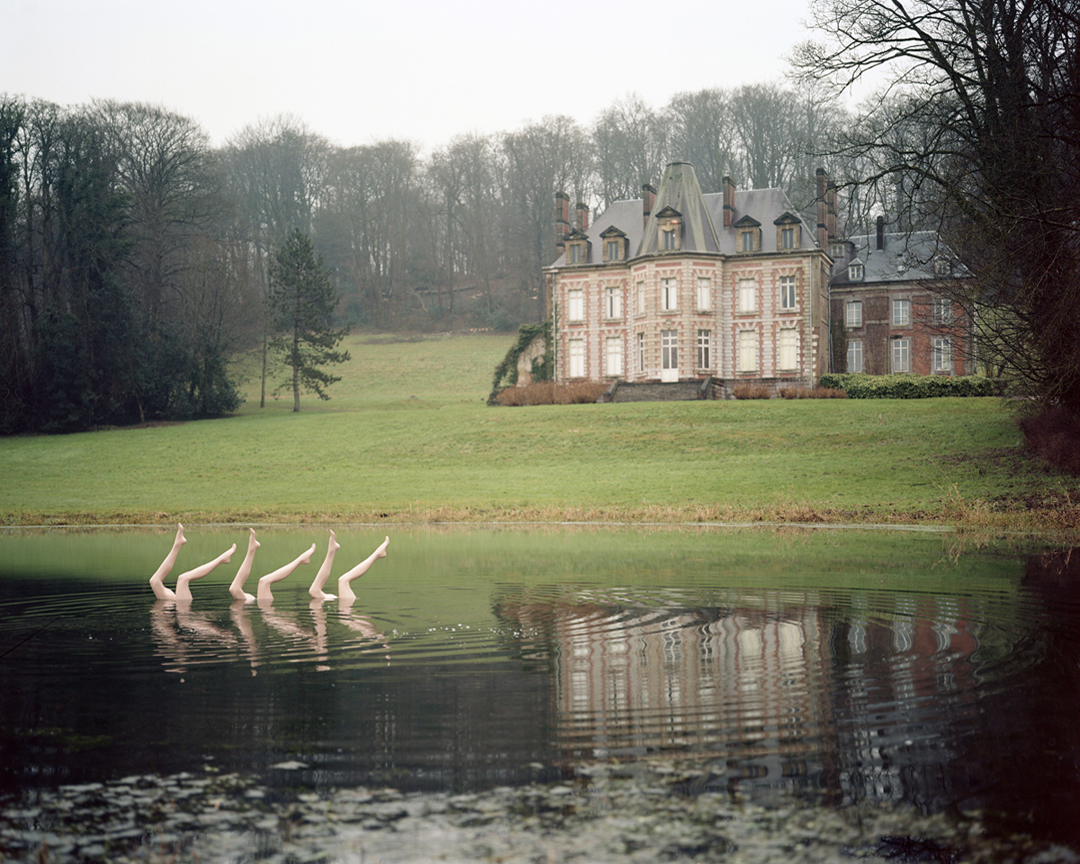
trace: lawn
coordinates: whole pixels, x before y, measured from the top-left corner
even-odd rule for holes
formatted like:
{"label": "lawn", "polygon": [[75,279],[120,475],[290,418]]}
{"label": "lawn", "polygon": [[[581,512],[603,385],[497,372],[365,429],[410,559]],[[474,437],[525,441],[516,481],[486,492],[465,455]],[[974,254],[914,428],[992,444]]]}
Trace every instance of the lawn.
{"label": "lawn", "polygon": [[411,340],[354,336],[348,340],[352,361],[337,370],[343,380],[331,388],[331,401],[304,398],[300,413],[292,413],[289,393],[259,408],[257,379],[246,381],[247,400],[236,416],[214,420],[61,436],[0,439],[0,521],[7,524],[210,522],[379,522],[479,520],[751,521],[941,523],[1027,528],[1076,528],[1080,484],[1027,459],[1008,407],[996,399],[727,401],[492,408],[485,406],[492,371],[514,339],[511,335],[476,334]]}

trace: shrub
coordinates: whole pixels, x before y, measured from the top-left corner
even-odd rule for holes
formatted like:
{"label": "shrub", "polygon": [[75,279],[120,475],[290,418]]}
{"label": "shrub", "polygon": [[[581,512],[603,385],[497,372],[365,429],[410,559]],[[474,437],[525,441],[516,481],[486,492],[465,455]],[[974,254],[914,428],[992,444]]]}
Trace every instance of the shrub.
{"label": "shrub", "polygon": [[753,383],[741,383],[733,386],[732,391],[732,395],[737,399],[768,399],[772,397],[772,392],[769,387],[763,384]]}
{"label": "shrub", "polygon": [[911,374],[902,374],[878,376],[859,373],[842,374],[832,373],[821,376],[820,383],[821,387],[845,390],[847,398],[924,398],[954,396],[992,396],[998,393],[997,382],[980,376],[965,376],[961,377],[940,375],[922,376]]}
{"label": "shrub", "polygon": [[534,382],[524,387],[509,387],[499,391],[493,400],[493,404],[510,407],[529,405],[571,404],[596,403],[607,389],[606,385],[594,382],[578,382],[556,385],[553,381]]}
{"label": "shrub", "polygon": [[1038,456],[1055,467],[1071,475],[1080,476],[1080,418],[1060,406],[1052,406],[1023,418],[1020,423],[1027,447]]}

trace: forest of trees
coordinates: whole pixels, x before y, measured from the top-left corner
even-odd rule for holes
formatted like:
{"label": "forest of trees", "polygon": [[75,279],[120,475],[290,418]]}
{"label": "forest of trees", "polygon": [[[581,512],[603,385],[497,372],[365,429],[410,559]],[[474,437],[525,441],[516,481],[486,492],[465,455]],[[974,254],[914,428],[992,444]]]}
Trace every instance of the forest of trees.
{"label": "forest of trees", "polygon": [[[152,105],[105,101],[66,107],[19,97],[0,97],[0,433],[70,430],[226,413],[239,403],[228,361],[240,351],[263,350],[273,337],[266,304],[272,253],[294,229],[310,236],[341,300],[334,325],[392,329],[512,328],[544,318],[540,268],[555,260],[554,195],[561,190],[598,211],[615,199],[640,197],[643,182],[657,183],[667,161],[693,161],[705,191],[718,191],[725,173],[741,188],[783,187],[800,206],[810,208],[819,135],[845,119],[835,105],[774,84],[680,93],[661,109],[628,95],[603,112],[589,129],[562,115],[504,133],[462,135],[427,154],[408,141],[388,140],[355,147],[337,147],[293,117],[283,116],[245,129],[215,149],[196,121]],[[859,175],[858,165],[825,166],[841,182]],[[851,195],[851,221],[869,220],[857,195]]]}

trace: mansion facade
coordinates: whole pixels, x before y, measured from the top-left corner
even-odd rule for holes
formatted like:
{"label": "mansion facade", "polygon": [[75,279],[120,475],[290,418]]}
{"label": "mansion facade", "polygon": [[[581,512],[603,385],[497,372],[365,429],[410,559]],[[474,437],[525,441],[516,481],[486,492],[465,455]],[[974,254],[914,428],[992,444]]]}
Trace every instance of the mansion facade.
{"label": "mansion facade", "polygon": [[966,275],[961,266],[939,243],[935,232],[886,233],[883,216],[877,219],[876,232],[833,243],[831,251],[834,262],[831,283],[831,314],[833,322],[833,371],[879,375],[899,373],[965,375],[975,374],[973,327],[944,288],[948,281]]}
{"label": "mansion facade", "polygon": [[811,386],[829,367],[829,281],[832,261],[827,252],[835,224],[834,202],[823,171],[819,171],[818,225],[811,229],[779,189],[738,191],[727,177],[721,193],[703,194],[691,164],[678,162],[667,166],[658,190],[646,185],[642,200],[615,202],[589,227],[587,207],[577,205],[575,224],[570,226],[569,199],[561,195],[557,202],[557,230],[564,252],[544,273],[554,321],[555,378],[561,383],[577,380],[642,382],[715,379],[724,392],[741,382]]}
{"label": "mansion facade", "polygon": [[708,396],[730,396],[740,384],[763,385],[774,391],[782,387],[813,387],[826,372],[970,374],[970,339],[953,306],[928,287],[935,274],[944,277],[941,258],[930,272],[906,262],[935,240],[934,235],[885,234],[879,219],[876,235],[837,240],[835,191],[821,168],[817,173],[816,226],[807,224],[780,189],[738,191],[727,177],[720,193],[702,193],[692,165],[678,161],[667,166],[658,189],[646,184],[641,199],[612,203],[590,227],[588,207],[577,204],[572,223],[568,197],[561,193],[556,199],[556,235],[563,253],[543,272],[553,324],[554,372],[556,382],[709,382]]}

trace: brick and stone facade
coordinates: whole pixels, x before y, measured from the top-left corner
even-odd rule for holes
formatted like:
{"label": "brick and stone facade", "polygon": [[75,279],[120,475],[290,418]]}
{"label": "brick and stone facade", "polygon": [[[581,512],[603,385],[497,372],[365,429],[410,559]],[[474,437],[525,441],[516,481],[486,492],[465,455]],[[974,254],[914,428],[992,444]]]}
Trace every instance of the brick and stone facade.
{"label": "brick and stone facade", "polygon": [[811,386],[829,367],[829,278],[832,262],[826,251],[833,219],[823,183],[817,231],[811,230],[779,189],[739,191],[726,179],[722,193],[702,194],[691,165],[675,162],[666,169],[658,191],[646,186],[642,200],[616,202],[595,220],[591,230],[583,220],[563,235],[564,253],[544,274],[553,312],[556,380],[659,382],[717,379],[712,393],[728,392],[741,382],[781,386]]}
{"label": "brick and stone facade", "polygon": [[833,243],[833,271],[831,281],[831,318],[833,322],[833,372],[863,372],[876,375],[899,373],[961,375],[974,374],[972,328],[959,305],[952,303],[943,288],[964,273],[933,232],[885,232],[884,219],[879,217],[876,232]]}

